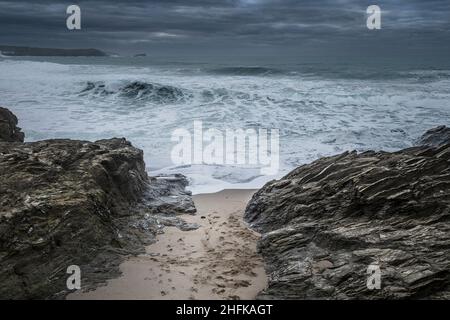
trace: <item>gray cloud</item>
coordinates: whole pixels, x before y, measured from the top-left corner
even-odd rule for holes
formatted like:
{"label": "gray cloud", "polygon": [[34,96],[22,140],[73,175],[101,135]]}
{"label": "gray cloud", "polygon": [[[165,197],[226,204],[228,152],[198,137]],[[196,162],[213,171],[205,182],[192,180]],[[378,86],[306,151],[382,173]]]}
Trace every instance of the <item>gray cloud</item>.
{"label": "gray cloud", "polygon": [[112,1],[93,0],[76,2],[82,8],[82,31],[68,31],[65,26],[65,9],[73,1],[0,1],[0,44],[63,47],[94,47],[120,53],[127,53],[146,50],[157,53],[175,52],[197,54],[213,51],[223,52],[229,50],[235,52],[294,52],[325,53],[331,50],[344,54],[356,51],[369,52],[389,48],[393,51],[422,51],[432,47],[434,51],[449,52],[450,26],[450,2],[446,0],[390,0],[376,1],[382,9],[382,31],[370,31],[365,28],[366,8],[374,1],[356,0],[194,0]]}

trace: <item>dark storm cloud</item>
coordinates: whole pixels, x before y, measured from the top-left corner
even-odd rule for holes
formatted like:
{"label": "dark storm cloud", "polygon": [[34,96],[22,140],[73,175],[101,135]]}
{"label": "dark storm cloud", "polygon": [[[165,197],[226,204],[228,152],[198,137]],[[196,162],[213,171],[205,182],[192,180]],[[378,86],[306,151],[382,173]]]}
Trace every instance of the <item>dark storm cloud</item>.
{"label": "dark storm cloud", "polygon": [[[191,50],[200,52],[209,49],[246,48],[253,51],[280,49],[304,50],[309,47],[345,51],[362,43],[370,42],[371,47],[384,46],[410,47],[425,46],[429,43],[439,44],[444,50],[448,49],[450,30],[450,0],[392,0],[386,1],[336,0],[218,0],[212,1],[202,0],[105,1],[97,0],[76,2],[82,9],[82,31],[68,31],[65,25],[66,9],[73,1],[20,1],[0,1],[0,44],[72,47],[97,47],[117,52],[124,52],[149,49],[162,52],[169,50]],[[366,27],[366,7],[371,4],[378,4],[382,9],[382,31],[369,31]]]}

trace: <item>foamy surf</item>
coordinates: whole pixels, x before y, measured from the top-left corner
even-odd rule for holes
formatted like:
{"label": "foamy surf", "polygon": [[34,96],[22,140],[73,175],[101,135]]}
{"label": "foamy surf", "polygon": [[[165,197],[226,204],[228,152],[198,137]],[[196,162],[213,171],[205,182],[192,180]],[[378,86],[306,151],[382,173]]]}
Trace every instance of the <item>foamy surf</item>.
{"label": "foamy surf", "polygon": [[[361,151],[372,149],[391,151],[410,146],[421,133],[437,124],[450,124],[450,70],[376,71],[364,72],[358,69],[328,68],[315,69],[315,65],[303,66],[301,70],[294,66],[230,66],[189,63],[156,63],[144,58],[137,61],[105,57],[66,60],[57,58],[46,61],[30,61],[16,58],[0,59],[0,104],[9,107],[20,119],[28,141],[52,138],[67,138],[93,140],[114,137],[125,137],[144,151],[148,169],[153,174],[178,172],[184,174],[190,179],[193,193],[202,193],[239,188],[256,189],[271,179],[278,178],[300,164],[311,162],[320,157],[355,149]],[[280,130],[280,170],[275,176],[261,176],[258,167],[252,168],[227,165],[209,165],[175,166],[170,156],[174,143],[170,138],[174,130],[181,128],[191,131],[195,120],[201,120],[205,127],[221,130],[230,129],[266,128]]]}

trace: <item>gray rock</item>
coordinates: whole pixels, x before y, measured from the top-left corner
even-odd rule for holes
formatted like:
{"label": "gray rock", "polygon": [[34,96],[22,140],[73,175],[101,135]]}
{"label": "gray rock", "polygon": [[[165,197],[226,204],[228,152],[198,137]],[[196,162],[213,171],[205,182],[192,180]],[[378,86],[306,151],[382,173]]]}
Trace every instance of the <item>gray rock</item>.
{"label": "gray rock", "polygon": [[443,125],[431,129],[421,136],[416,143],[416,145],[421,146],[426,146],[437,147],[450,143],[450,128],[447,127]]}
{"label": "gray rock", "polygon": [[194,213],[195,209],[190,194],[184,190],[186,179],[182,176],[160,178],[150,178],[146,175],[142,151],[133,147],[128,140],[115,138],[93,142],[70,140],[50,140],[28,143],[0,142],[0,284],[0,299],[37,299],[62,298],[69,292],[66,287],[67,267],[74,264],[81,267],[83,288],[92,288],[108,279],[120,275],[119,263],[129,255],[144,252],[144,245],[152,242],[160,229],[154,220],[145,218],[150,215],[170,216],[176,213]]}
{"label": "gray rock", "polygon": [[[337,156],[322,158],[310,164],[299,167],[280,180],[270,182],[256,193],[246,208],[245,219],[263,235],[257,246],[265,260],[269,281],[268,288],[259,294],[260,299],[400,299],[409,298],[450,299],[450,143],[437,148],[425,147],[415,147],[392,153],[371,151],[363,153],[347,152]],[[370,264],[379,265],[381,272],[381,289],[370,290],[367,286],[367,269]]]}
{"label": "gray rock", "polygon": [[150,187],[144,198],[148,207],[150,207],[153,213],[158,213],[162,212],[166,215],[195,214],[196,209],[192,200],[192,192],[185,190],[188,185],[188,181],[186,177],[180,174],[176,174],[172,175],[161,175],[150,178]]}
{"label": "gray rock", "polygon": [[21,128],[17,127],[18,121],[17,117],[13,113],[7,109],[0,107],[0,141],[15,142],[24,142],[24,133],[21,132]]}
{"label": "gray rock", "polygon": [[189,223],[180,218],[181,217],[162,215],[146,215],[146,221],[150,223],[152,225],[157,225],[161,231],[162,234],[163,232],[162,230],[164,226],[171,226],[176,227],[182,231],[190,231],[195,230],[201,227],[202,226],[196,223]]}

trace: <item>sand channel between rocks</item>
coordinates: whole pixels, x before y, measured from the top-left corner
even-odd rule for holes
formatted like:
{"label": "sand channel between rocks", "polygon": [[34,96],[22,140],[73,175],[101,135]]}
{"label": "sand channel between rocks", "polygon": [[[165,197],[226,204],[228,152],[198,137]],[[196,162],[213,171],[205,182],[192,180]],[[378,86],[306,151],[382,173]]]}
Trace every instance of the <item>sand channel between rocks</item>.
{"label": "sand channel between rocks", "polygon": [[259,235],[246,227],[243,219],[244,209],[255,190],[225,190],[218,193],[197,195],[193,199],[198,211],[195,216],[185,215],[181,216],[187,223],[198,223],[201,227],[192,231],[182,231],[174,227],[165,227],[164,234],[158,235],[156,242],[145,249],[147,253],[127,260],[120,265],[122,276],[108,281],[107,285],[88,292],[79,291],[69,295],[67,299],[254,299],[258,292],[265,288],[267,281],[262,259],[256,252],[256,245]]}

